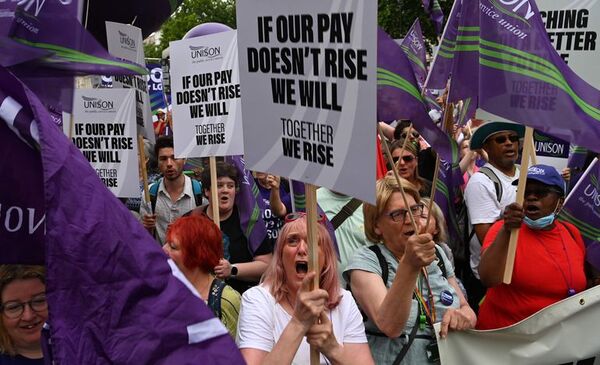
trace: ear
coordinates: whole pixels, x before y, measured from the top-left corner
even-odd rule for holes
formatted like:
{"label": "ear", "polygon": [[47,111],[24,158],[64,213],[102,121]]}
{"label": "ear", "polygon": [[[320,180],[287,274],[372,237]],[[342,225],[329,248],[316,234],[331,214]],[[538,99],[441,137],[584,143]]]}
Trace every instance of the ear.
{"label": "ear", "polygon": [[204,197],[206,197],[208,200],[210,196],[210,189],[206,188],[208,189],[204,189],[203,193]]}

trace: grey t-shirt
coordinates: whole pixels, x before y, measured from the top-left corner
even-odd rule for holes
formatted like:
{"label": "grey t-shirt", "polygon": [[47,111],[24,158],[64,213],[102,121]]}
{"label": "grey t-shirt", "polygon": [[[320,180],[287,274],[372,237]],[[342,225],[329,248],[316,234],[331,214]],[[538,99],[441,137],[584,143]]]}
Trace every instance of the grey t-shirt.
{"label": "grey t-shirt", "polygon": [[[409,335],[417,319],[418,302],[413,297],[410,314],[401,336],[391,339],[382,334],[371,319],[364,323],[370,348],[376,364],[392,364],[396,357],[408,340]],[[435,303],[436,321],[440,322],[448,308],[460,308],[459,296],[443,275],[436,260],[427,267],[428,276]],[[376,254],[367,247],[360,247],[356,252],[344,271],[344,276],[347,282],[350,283],[350,275],[352,270],[361,270],[374,273],[381,277],[382,270],[378,260]],[[418,329],[417,336],[401,364],[427,364],[426,347],[435,337],[432,327],[426,326],[424,330]],[[392,253],[382,243],[378,245],[388,264],[388,282],[384,284],[389,289],[394,281],[399,263]],[[438,251],[443,259],[448,278],[455,276],[453,267],[441,248],[438,245]],[[453,302],[448,306],[444,305],[439,298],[443,290],[453,295]],[[376,335],[372,333],[379,333],[382,335]],[[423,293],[428,293],[426,288]]]}

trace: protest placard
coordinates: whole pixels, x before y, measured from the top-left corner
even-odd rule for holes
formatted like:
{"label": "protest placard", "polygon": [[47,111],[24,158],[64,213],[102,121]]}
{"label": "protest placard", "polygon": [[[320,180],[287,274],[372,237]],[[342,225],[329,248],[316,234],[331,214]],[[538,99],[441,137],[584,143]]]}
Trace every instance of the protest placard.
{"label": "protest placard", "polygon": [[246,164],[253,170],[264,171],[332,189],[369,202],[374,202],[375,165],[376,75],[377,3],[371,1],[339,2],[321,1],[268,1],[249,0],[238,3],[237,12],[238,35],[242,89],[242,109],[244,117],[244,137]]}
{"label": "protest placard", "polygon": [[535,150],[537,158],[537,163],[549,165],[554,167],[560,172],[567,167],[570,147],[569,142],[564,141],[537,130],[535,130],[533,135]]}
{"label": "protest placard", "polygon": [[568,3],[564,3],[551,0],[540,0],[536,1],[550,40],[557,51],[566,63],[583,79],[596,88],[600,88],[600,74],[598,64],[591,60],[597,60],[600,56],[600,48],[598,48],[598,32],[600,32],[600,3],[593,1],[584,1]]}
{"label": "protest placard", "polygon": [[118,197],[140,197],[139,185],[137,145],[135,122],[135,111],[136,105],[135,90],[117,89],[76,89],[74,98],[73,115],[74,122],[72,140],[88,160],[106,186]]}
{"label": "protest placard", "polygon": [[[116,57],[133,62],[145,67],[143,44],[141,29],[127,24],[123,24],[106,21],[107,41],[107,46],[110,54]],[[137,134],[153,142],[155,137],[151,114],[150,99],[148,93],[146,78],[145,76],[127,76],[121,75],[112,77],[112,84],[114,88],[130,88],[135,89],[136,107],[136,116]]]}
{"label": "protest placard", "polygon": [[171,98],[173,107],[175,155],[179,157],[196,157],[240,155],[244,154],[242,118],[240,99],[241,95],[239,77],[237,45],[237,36],[235,30],[182,40],[170,43],[171,65]]}

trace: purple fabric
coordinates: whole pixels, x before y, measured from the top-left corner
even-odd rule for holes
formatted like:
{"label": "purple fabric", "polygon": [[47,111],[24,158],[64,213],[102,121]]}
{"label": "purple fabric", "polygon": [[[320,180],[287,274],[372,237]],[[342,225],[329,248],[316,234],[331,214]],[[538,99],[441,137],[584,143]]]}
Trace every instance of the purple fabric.
{"label": "purple fabric", "polygon": [[183,39],[187,39],[216,33],[230,31],[233,29],[228,26],[220,23],[212,22],[200,24],[190,30],[184,35]]}
{"label": "purple fabric", "polygon": [[586,260],[598,270],[600,270],[600,197],[600,185],[599,181],[600,177],[600,164],[596,159],[586,171],[569,195],[559,215],[560,219],[567,221],[575,225],[581,233],[586,245]]}
{"label": "purple fabric", "polygon": [[422,90],[424,85],[427,74],[427,71],[425,67],[426,61],[426,49],[419,20],[416,18],[401,44],[402,50],[407,54],[419,88]]}
{"label": "purple fabric", "polygon": [[[3,175],[3,185],[12,179],[17,182],[9,188],[0,188],[0,203],[13,200],[21,206],[27,206],[27,199],[39,199],[46,212],[45,259],[47,274],[47,293],[54,360],[61,365],[78,364],[186,364],[199,363],[222,364],[244,364],[243,359],[231,338],[226,333],[194,344],[189,344],[187,325],[205,326],[207,320],[214,320],[213,313],[172,274],[165,254],[146,231],[119,200],[104,186],[91,166],[79,151],[56,126],[37,97],[4,68],[0,68],[0,88],[33,115],[40,136],[35,131],[30,135],[39,141],[40,150],[25,146],[14,133],[3,130],[0,136],[3,155],[13,157],[2,161],[2,171],[16,172]],[[2,239],[2,260],[8,255],[30,261],[39,260],[41,250],[35,250],[24,241]],[[3,129],[11,121],[4,119],[0,124]]]}
{"label": "purple fabric", "polygon": [[460,20],[461,11],[461,1],[458,0],[454,2],[450,15],[443,33],[439,48],[437,53],[430,68],[428,78],[426,84],[426,88],[431,89],[445,89],[452,69],[454,53],[454,49]]}
{"label": "purple fabric", "polygon": [[507,5],[491,0],[464,0],[457,45],[460,56],[455,60],[451,96],[452,100],[464,99],[470,96],[478,96],[479,107],[507,119],[529,126],[553,136],[599,152],[600,128],[600,93],[575,74],[563,61],[550,42],[537,6],[532,0],[519,6]]}
{"label": "purple fabric", "polygon": [[439,4],[438,0],[422,0],[425,11],[431,19],[434,25],[435,30],[437,34],[442,34],[443,29],[444,15],[442,10]]}
{"label": "purple fabric", "polygon": [[441,157],[447,161],[452,161],[452,141],[450,137],[433,123],[427,112],[427,107],[418,87],[409,61],[406,55],[393,39],[380,28],[378,34],[378,119],[387,122],[400,119],[410,119],[414,127],[432,146]]}
{"label": "purple fabric", "polygon": [[238,172],[238,176],[240,177],[239,190],[236,195],[235,200],[239,215],[242,230],[248,240],[251,249],[253,254],[258,249],[267,236],[266,224],[262,218],[262,213],[265,208],[258,188],[250,171],[246,169],[244,160],[242,156],[228,156],[225,160],[235,166]]}
{"label": "purple fabric", "polygon": [[573,188],[583,174],[583,170],[585,163],[588,151],[584,148],[571,144],[570,143],[570,148],[568,161],[567,165],[571,170],[571,177],[569,181],[569,186]]}

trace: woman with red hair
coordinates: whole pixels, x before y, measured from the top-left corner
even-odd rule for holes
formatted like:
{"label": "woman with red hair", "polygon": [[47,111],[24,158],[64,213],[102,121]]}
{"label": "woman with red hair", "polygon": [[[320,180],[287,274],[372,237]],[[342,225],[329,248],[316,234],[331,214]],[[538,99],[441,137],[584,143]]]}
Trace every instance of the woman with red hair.
{"label": "woman with red hair", "polygon": [[169,256],[228,330],[232,337],[235,337],[240,304],[240,294],[213,275],[214,268],[223,256],[222,234],[218,227],[206,215],[196,215],[179,218],[168,226],[166,236],[166,242],[162,248]]}
{"label": "woman with red hair", "polygon": [[303,215],[295,214],[286,216],[286,223],[282,228],[275,247],[272,261],[263,276],[261,284],[246,291],[242,297],[242,303],[238,326],[238,346],[248,364],[309,364],[309,345],[313,345],[321,354],[320,359],[321,364],[335,363],[368,365],[374,363],[368,346],[361,315],[350,293],[340,287],[336,266],[337,260],[329,233],[323,225],[318,224],[318,234],[320,277],[319,289],[309,290],[310,283],[315,276],[315,272],[308,272],[308,253],[306,219]]}

